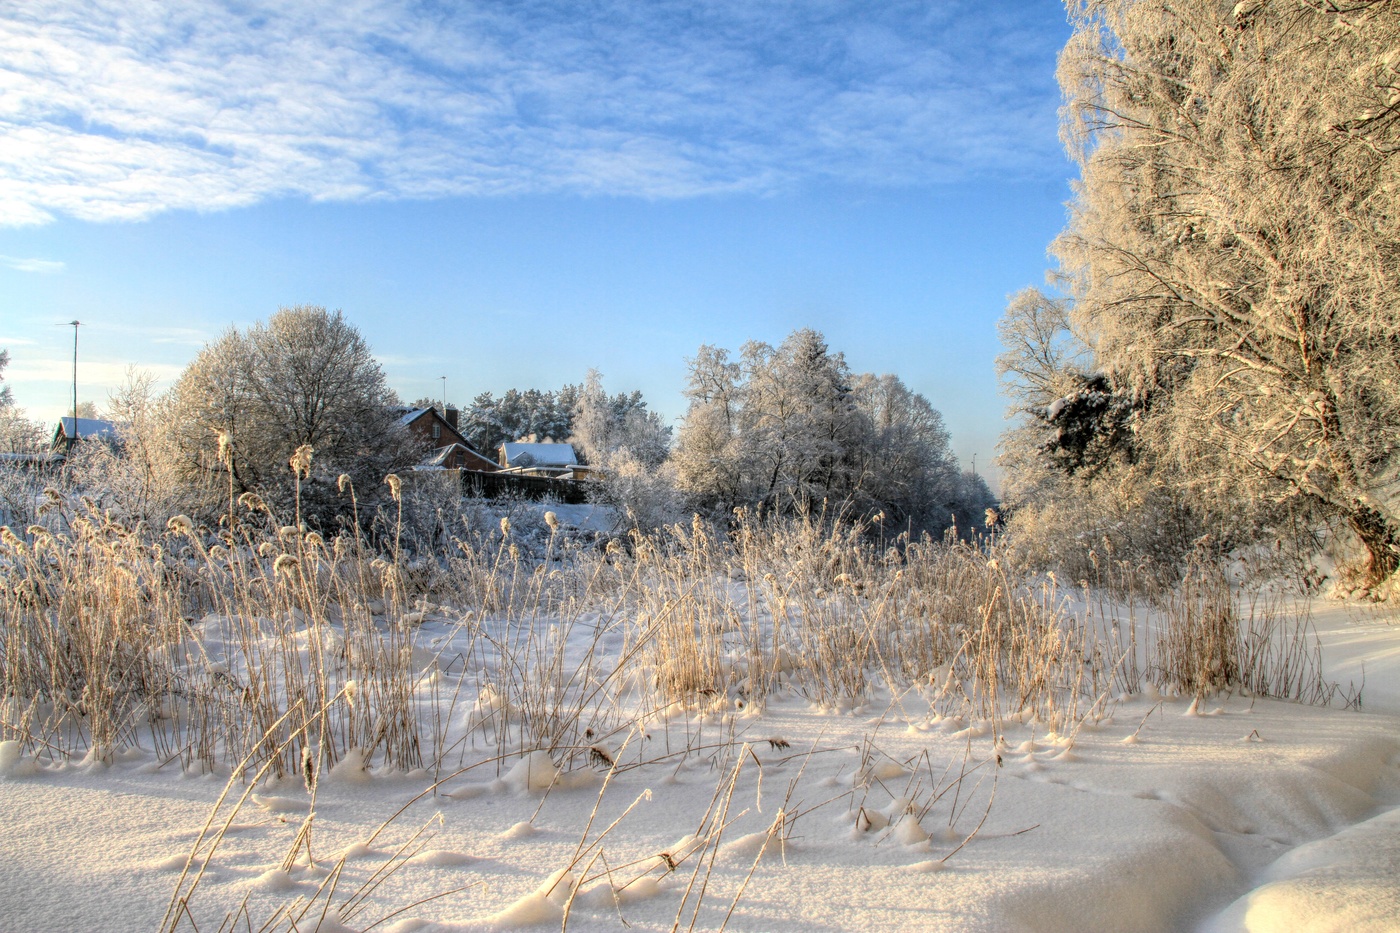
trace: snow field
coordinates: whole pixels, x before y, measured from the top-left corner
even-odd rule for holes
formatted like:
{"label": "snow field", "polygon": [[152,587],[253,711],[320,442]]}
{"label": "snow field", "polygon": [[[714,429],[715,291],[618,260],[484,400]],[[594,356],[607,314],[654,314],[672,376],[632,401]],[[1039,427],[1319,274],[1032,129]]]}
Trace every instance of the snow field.
{"label": "snow field", "polygon": [[[1400,798],[1395,711],[1379,712],[1400,683],[1392,623],[1324,615],[1320,658],[1292,608],[1270,603],[1244,617],[1221,586],[1196,590],[1162,613],[1076,606],[1047,584],[1018,582],[994,556],[964,548],[880,552],[842,529],[740,527],[731,546],[697,525],[597,553],[570,552],[549,533],[542,550],[523,554],[503,521],[496,545],[438,565],[359,559],[288,526],[255,547],[165,565],[168,544],[136,554],[116,530],[111,547],[152,564],[90,589],[74,574],[62,590],[42,576],[69,558],[16,552],[10,563],[50,587],[59,610],[37,616],[25,601],[9,606],[7,637],[25,662],[6,676],[52,666],[54,678],[12,681],[2,709],[11,738],[0,744],[0,804],[16,816],[1,828],[0,913],[26,928],[131,928],[406,929],[623,928],[1062,930],[1286,929],[1288,919],[1339,917],[1327,899],[1348,890],[1349,922],[1384,924],[1395,917],[1394,891],[1364,855]],[[143,625],[147,608],[209,601],[209,580],[230,588],[213,609]],[[47,685],[68,674],[101,678],[105,694],[55,695]],[[1325,709],[1258,697],[1275,692],[1335,701]],[[1365,687],[1342,674],[1366,657]],[[77,637],[82,651],[56,655],[51,646]],[[60,638],[24,640],[66,625]]]}
{"label": "snow field", "polygon": [[[716,929],[734,903],[733,929],[927,929],[931,922],[956,930],[1182,930],[1207,920],[1259,877],[1267,884],[1247,896],[1248,927],[1223,914],[1212,929],[1284,929],[1310,914],[1363,923],[1367,910],[1384,912],[1395,816],[1366,820],[1382,800],[1400,801],[1400,747],[1393,718],[1238,698],[1213,701],[1206,716],[1184,715],[1190,701],[1128,700],[1115,707],[1113,718],[1074,738],[1072,759],[1033,724],[1014,724],[1001,739],[969,737],[927,709],[880,717],[831,715],[793,697],[777,699],[763,715],[668,725],[679,744],[685,729],[716,728],[733,736],[723,750],[612,774],[590,770],[591,781],[548,787],[558,771],[535,754],[519,757],[488,779],[465,774],[414,802],[370,845],[369,832],[433,782],[431,775],[371,769],[349,782],[330,774],[318,791],[311,839],[316,865],[279,866],[308,811],[309,795],[294,777],[271,782],[236,815],[191,905],[203,926],[245,901],[255,921],[297,897],[309,899],[338,865],[340,895],[368,883],[390,857],[395,868],[346,925],[352,929],[440,892],[464,889],[413,908],[381,928],[439,930],[512,929],[561,923],[566,907],[577,929],[669,929],[679,910],[697,911],[697,928]],[[3,914],[34,928],[154,928],[222,782],[213,777],[173,777],[134,757],[114,764],[46,766],[2,785],[10,819],[0,831],[7,851],[26,853],[4,863]],[[960,768],[976,769],[956,790],[949,792]],[[1355,916],[1336,912],[1342,898]]]}

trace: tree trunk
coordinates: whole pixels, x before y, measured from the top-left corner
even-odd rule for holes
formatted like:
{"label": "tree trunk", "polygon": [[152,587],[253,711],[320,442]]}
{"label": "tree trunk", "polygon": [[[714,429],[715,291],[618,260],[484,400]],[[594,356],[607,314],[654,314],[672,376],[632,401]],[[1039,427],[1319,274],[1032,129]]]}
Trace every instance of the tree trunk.
{"label": "tree trunk", "polygon": [[1364,570],[1364,582],[1369,587],[1378,585],[1395,573],[1400,566],[1400,551],[1397,547],[1397,531],[1378,510],[1368,506],[1359,505],[1348,517],[1348,521],[1367,551],[1367,561]]}

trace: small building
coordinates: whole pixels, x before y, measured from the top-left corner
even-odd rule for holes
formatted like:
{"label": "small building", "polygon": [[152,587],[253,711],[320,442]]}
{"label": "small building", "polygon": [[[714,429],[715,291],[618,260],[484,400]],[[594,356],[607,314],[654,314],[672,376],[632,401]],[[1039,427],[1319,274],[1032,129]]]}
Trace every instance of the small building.
{"label": "small building", "polygon": [[584,471],[571,444],[563,443],[551,443],[509,442],[501,445],[498,452],[499,469],[503,471],[524,473],[528,475],[555,477]]}
{"label": "small building", "polygon": [[52,452],[67,454],[76,443],[84,440],[99,438],[114,443],[117,438],[116,426],[111,422],[103,419],[75,418],[70,416],[61,418],[55,430],[51,444]]}
{"label": "small building", "polygon": [[442,413],[431,407],[404,411],[398,421],[421,441],[426,453],[420,466],[429,469],[464,469],[480,471],[496,471],[499,467],[495,462],[473,449],[458,429],[458,409],[449,407]]}

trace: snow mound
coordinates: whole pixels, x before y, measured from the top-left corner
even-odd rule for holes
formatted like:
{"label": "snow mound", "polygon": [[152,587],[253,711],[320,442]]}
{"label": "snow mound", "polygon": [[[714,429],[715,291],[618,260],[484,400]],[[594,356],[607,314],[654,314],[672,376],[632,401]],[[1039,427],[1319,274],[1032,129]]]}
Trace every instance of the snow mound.
{"label": "snow mound", "polygon": [[496,929],[508,929],[558,921],[563,915],[563,909],[573,888],[577,883],[576,877],[565,868],[552,873],[539,888],[500,911],[486,918],[485,923],[488,927]]}
{"label": "snow mound", "polygon": [[428,850],[417,854],[408,859],[408,863],[418,866],[431,867],[457,867],[469,864],[475,861],[474,857],[461,853],[444,850]]}
{"label": "snow mound", "polygon": [[722,861],[741,859],[752,860],[766,856],[770,856],[782,853],[785,847],[780,836],[766,832],[750,833],[724,844],[720,849],[719,856]]}
{"label": "snow mound", "polygon": [[293,813],[307,810],[309,806],[309,801],[282,797],[253,794],[250,799],[259,807],[272,813]]}
{"label": "snow mound", "polygon": [[23,754],[21,742],[15,740],[0,741],[0,777],[20,777],[27,776],[37,773],[38,768],[37,763],[31,760],[27,760]]}
{"label": "snow mound", "polygon": [[538,830],[529,821],[522,821],[516,823],[499,835],[502,839],[513,840],[525,839],[535,834]]}
{"label": "snow mound", "polygon": [[265,892],[278,893],[296,890],[298,884],[287,871],[277,868],[263,873],[252,882],[252,887]]}
{"label": "snow mound", "polygon": [[368,782],[372,777],[369,771],[369,753],[361,748],[350,748],[338,762],[329,769],[328,776],[333,782],[351,784]]}
{"label": "snow mound", "polygon": [[1277,860],[1265,873],[1266,883],[1240,898],[1210,925],[1211,932],[1246,931],[1252,933],[1322,933],[1326,931],[1394,931],[1400,928],[1400,808],[1347,828],[1333,836],[1300,846]]}
{"label": "snow mound", "polygon": [[519,793],[547,791],[556,783],[561,773],[547,752],[542,750],[535,750],[519,760],[503,778],[506,785]]}

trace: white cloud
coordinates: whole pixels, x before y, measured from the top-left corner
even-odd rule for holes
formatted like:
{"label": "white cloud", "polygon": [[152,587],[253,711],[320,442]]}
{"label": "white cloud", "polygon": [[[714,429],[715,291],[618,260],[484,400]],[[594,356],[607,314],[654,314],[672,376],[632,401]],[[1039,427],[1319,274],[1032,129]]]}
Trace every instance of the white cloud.
{"label": "white cloud", "polygon": [[[14,384],[61,383],[70,385],[73,375],[71,355],[67,357],[12,359],[4,374],[5,381]],[[110,388],[124,383],[131,368],[130,362],[109,360],[89,360],[80,358],[78,370],[80,393],[100,386],[104,394]],[[168,364],[150,364],[137,367],[140,371],[150,373],[159,385],[171,383],[183,372],[184,366]]]}
{"label": "white cloud", "polygon": [[128,0],[29,0],[0,9],[0,223],[39,224],[58,214],[93,220],[140,218],[168,208],[215,210],[277,197],[343,200],[553,192],[669,197],[738,191],[767,191],[804,183],[921,184],[970,175],[1059,173],[1053,52],[1065,30],[1053,28],[1055,13],[1015,1],[761,4],[741,0],[629,2],[425,4],[411,0],[132,3]]}
{"label": "white cloud", "polygon": [[65,264],[61,261],[57,261],[34,258],[23,258],[0,255],[0,264],[13,270],[21,272],[45,274],[55,274],[64,270]]}

